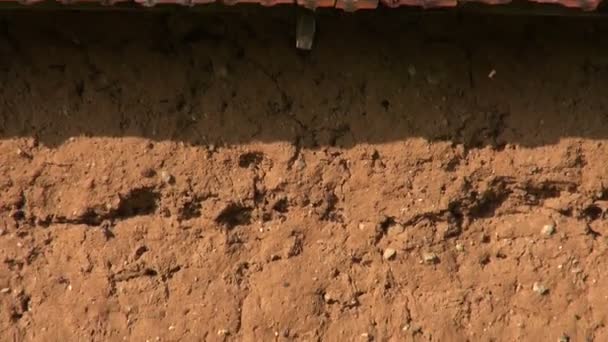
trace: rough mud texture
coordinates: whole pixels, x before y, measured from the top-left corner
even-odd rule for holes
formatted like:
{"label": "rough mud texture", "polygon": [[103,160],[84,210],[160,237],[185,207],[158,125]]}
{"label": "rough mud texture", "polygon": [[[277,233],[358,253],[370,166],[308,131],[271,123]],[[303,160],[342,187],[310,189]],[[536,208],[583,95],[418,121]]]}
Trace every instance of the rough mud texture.
{"label": "rough mud texture", "polygon": [[120,13],[3,13],[0,28],[0,335],[3,341],[608,341],[608,227],[605,216],[608,205],[608,56],[606,23],[594,20],[437,15],[424,17],[371,12],[342,17],[322,16],[316,48],[308,56],[294,51],[293,12],[269,10],[247,16],[243,13],[183,15]]}

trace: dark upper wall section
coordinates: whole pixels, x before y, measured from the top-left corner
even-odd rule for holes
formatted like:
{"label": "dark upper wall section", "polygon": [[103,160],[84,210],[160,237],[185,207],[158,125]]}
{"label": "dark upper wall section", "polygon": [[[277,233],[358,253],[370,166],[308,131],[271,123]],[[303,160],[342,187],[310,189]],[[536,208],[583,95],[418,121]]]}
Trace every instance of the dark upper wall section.
{"label": "dark upper wall section", "polygon": [[608,139],[608,51],[605,42],[608,24],[593,18],[532,18],[461,15],[454,13],[420,16],[394,11],[359,12],[355,15],[321,15],[318,21],[319,30],[314,50],[304,55],[293,48],[295,19],[289,11],[266,9],[249,16],[242,13],[210,14],[179,13],[11,12],[0,13],[0,139],[35,136],[43,143],[52,146],[78,135],[113,137],[136,136],[159,140],[177,140],[195,144],[236,144],[254,141],[287,141],[310,147],[331,146],[351,146],[362,143],[383,143],[415,137],[461,143],[469,147],[518,145],[535,146],[554,143],[562,138],[574,137]]}

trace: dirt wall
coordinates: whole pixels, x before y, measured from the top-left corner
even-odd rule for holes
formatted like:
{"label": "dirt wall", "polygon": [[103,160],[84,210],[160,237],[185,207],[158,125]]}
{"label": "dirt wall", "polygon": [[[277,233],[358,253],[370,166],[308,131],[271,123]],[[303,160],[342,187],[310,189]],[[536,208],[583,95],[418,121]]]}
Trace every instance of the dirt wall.
{"label": "dirt wall", "polygon": [[517,341],[608,341],[607,227],[608,185],[608,50],[604,41],[608,27],[596,19],[491,17],[453,14],[405,15],[401,12],[361,12],[354,16],[321,15],[315,48],[309,55],[294,50],[294,16],[290,11],[270,10],[250,14],[122,13],[4,13],[0,20],[0,334],[5,341]]}

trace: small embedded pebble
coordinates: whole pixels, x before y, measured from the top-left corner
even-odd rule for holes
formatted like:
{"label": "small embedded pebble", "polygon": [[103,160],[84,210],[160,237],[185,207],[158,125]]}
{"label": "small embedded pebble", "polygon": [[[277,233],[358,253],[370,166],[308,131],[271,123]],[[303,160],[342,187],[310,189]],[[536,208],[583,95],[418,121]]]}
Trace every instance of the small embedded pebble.
{"label": "small embedded pebble", "polygon": [[1,290],[0,288],[0,293],[6,293],[10,292],[10,288],[2,288]]}
{"label": "small embedded pebble", "polygon": [[151,168],[144,168],[141,172],[141,176],[145,177],[146,178],[150,178],[154,176],[155,176],[156,172]]}
{"label": "small embedded pebble", "polygon": [[436,253],[428,252],[427,253],[423,253],[422,257],[424,262],[428,264],[432,264],[437,263],[439,259]]}
{"label": "small embedded pebble", "polygon": [[387,235],[392,236],[398,235],[404,232],[405,230],[404,226],[400,224],[395,224],[388,227],[387,231]]}
{"label": "small embedded pebble", "polygon": [[555,227],[553,224],[549,224],[542,227],[541,233],[546,236],[550,236],[554,234],[555,232]]}
{"label": "small embedded pebble", "polygon": [[405,332],[409,330],[410,332],[410,334],[415,335],[422,332],[422,327],[417,325],[412,325],[408,324],[401,329]]}
{"label": "small embedded pebble", "polygon": [[325,293],[323,297],[324,301],[331,304],[332,303],[334,303],[336,301],[330,293]]}
{"label": "small embedded pebble", "polygon": [[464,246],[462,244],[458,243],[457,243],[455,247],[456,251],[460,252],[464,251]]}
{"label": "small embedded pebble", "polygon": [[568,342],[570,341],[570,337],[568,335],[564,334],[562,335],[558,338],[558,342]]}
{"label": "small embedded pebble", "polygon": [[33,137],[26,142],[28,148],[33,148],[38,147],[39,142],[37,137]]}
{"label": "small embedded pebble", "polygon": [[396,250],[392,248],[386,248],[383,254],[383,259],[386,260],[390,260],[394,258],[396,254]]}
{"label": "small embedded pebble", "polygon": [[300,159],[297,159],[293,164],[295,169],[301,171],[305,169],[306,168],[306,164],[304,160]]}
{"label": "small embedded pebble", "polygon": [[228,330],[224,329],[220,329],[219,331],[218,329],[217,335],[220,336],[226,336],[230,334]]}
{"label": "small embedded pebble", "polygon": [[373,340],[372,336],[368,333],[363,333],[360,335],[363,340],[367,341],[371,341]]}
{"label": "small embedded pebble", "polygon": [[415,67],[416,66],[410,65],[409,65],[407,70],[410,77],[414,77],[416,75],[417,71]]}
{"label": "small embedded pebble", "polygon": [[165,183],[169,184],[173,183],[174,179],[174,178],[171,174],[166,171],[162,170],[160,176],[161,176],[161,180]]}
{"label": "small embedded pebble", "polygon": [[544,295],[548,293],[549,291],[549,289],[542,284],[538,282],[534,282],[533,287],[532,286],[533,291],[539,294],[540,295]]}
{"label": "small embedded pebble", "polygon": [[23,149],[18,148],[17,151],[17,155],[20,157],[29,158],[27,159],[32,159],[33,157],[32,155],[22,150]]}
{"label": "small embedded pebble", "polygon": [[86,179],[84,183],[84,187],[87,189],[93,189],[95,187],[95,183],[93,179]]}

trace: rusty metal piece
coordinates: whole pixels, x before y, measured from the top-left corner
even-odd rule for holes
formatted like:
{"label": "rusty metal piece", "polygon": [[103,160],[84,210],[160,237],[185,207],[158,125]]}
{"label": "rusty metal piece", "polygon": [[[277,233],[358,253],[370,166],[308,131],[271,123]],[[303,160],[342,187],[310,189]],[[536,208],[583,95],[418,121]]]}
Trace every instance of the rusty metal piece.
{"label": "rusty metal piece", "polygon": [[296,48],[302,50],[311,50],[314,40],[316,29],[316,19],[314,13],[310,11],[306,11],[299,14],[298,19],[296,30]]}
{"label": "rusty metal piece", "polygon": [[[355,4],[356,4],[357,0],[341,0],[343,7],[343,9],[347,12],[354,12],[357,8]],[[338,4],[339,3],[336,3],[336,8]]]}
{"label": "rusty metal piece", "polygon": [[317,1],[315,0],[305,0],[305,4],[304,7],[309,9],[314,10],[317,8]]}

